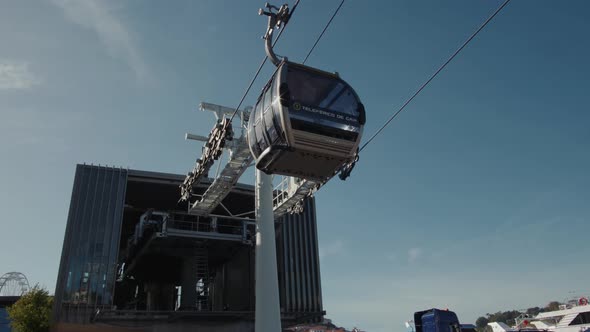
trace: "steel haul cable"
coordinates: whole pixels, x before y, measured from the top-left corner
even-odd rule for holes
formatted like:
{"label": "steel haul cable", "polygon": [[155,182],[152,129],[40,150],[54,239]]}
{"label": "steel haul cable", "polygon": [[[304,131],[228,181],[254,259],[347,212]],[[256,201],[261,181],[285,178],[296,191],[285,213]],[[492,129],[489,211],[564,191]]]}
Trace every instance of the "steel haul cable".
{"label": "steel haul cable", "polygon": [[[268,57],[266,55],[257,70],[254,76],[250,82],[240,101],[238,105],[235,109],[230,118],[229,123],[232,121],[248,94],[253,85],[260,73],[262,69],[267,61]],[[273,47],[277,43],[285,29],[288,24],[288,21],[279,32],[276,38],[273,43]],[[301,0],[297,0],[294,5],[293,8],[289,14],[289,20],[293,15],[300,1]],[[275,73],[278,68],[275,69]]]}
{"label": "steel haul cable", "polygon": [[[426,82],[422,84],[410,98],[381,126],[359,149],[359,153],[367,147],[405,108],[410,103],[429,85],[436,77],[487,25],[511,0],[505,0],[479,27],[430,77]],[[230,118],[230,123],[234,118],[266,62],[269,57],[265,56],[254,76],[247,88],[238,105]],[[303,61],[303,65],[315,49],[319,42],[337,14],[338,14],[345,0],[342,0],[311,48]],[[284,31],[287,25],[286,23],[277,36],[277,37],[273,43],[273,47],[275,45]],[[297,0],[290,14],[290,18],[295,11],[300,1],[301,0]],[[278,66],[275,72],[278,70]]]}
{"label": "steel haul cable", "polygon": [[329,20],[319,36],[318,37],[315,42],[311,49],[309,51],[302,63],[303,64],[305,64],[311,54],[314,50],[316,46],[326,31],[344,3],[345,0],[342,0],[340,4],[335,11],[332,16]]}
{"label": "steel haul cable", "polygon": [[[230,118],[230,123],[237,113],[237,112],[243,103],[246,97],[260,73],[260,72],[268,59],[266,55],[257,70],[253,78],[250,82],[236,109]],[[303,65],[307,61],[309,57],[323,36],[337,14],[343,5],[345,0],[342,0],[331,17],[311,48],[302,63]],[[273,44],[273,48],[277,42],[280,38],[286,27],[288,23],[280,30]],[[297,0],[294,5],[288,17],[292,17],[300,1],[301,0]],[[272,75],[274,75],[279,68],[277,67]]]}
{"label": "steel haul cable", "polygon": [[480,27],[461,45],[441,67],[403,104],[369,139],[363,144],[359,151],[359,152],[363,150],[375,137],[381,133],[398,114],[402,112],[405,108],[426,86],[448,65],[475,37],[511,0],[505,0],[496,10],[492,15],[488,17]]}

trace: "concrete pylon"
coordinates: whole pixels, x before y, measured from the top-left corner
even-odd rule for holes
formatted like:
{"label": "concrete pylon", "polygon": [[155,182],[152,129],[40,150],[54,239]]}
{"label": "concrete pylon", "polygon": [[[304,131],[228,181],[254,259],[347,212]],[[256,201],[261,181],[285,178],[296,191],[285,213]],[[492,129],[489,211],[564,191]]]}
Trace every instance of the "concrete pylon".
{"label": "concrete pylon", "polygon": [[277,268],[274,219],[273,210],[273,197],[272,176],[256,169],[256,201],[255,205],[257,225],[256,242],[256,259],[255,263],[256,279],[255,328],[255,332],[274,332],[281,331],[281,323]]}

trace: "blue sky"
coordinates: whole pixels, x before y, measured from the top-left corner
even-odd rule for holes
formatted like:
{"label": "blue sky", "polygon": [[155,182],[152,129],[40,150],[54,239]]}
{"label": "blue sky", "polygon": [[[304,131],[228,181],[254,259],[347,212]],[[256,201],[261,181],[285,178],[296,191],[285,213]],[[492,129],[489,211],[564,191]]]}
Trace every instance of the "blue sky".
{"label": "blue sky", "polygon": [[[590,4],[584,0],[566,2],[521,0],[512,2],[364,152],[349,181],[332,181],[316,194],[324,301],[329,318],[349,328],[355,325],[371,331],[400,331],[413,312],[433,306],[453,309],[468,323],[486,312],[539,305],[587,289],[590,181],[589,125],[590,21],[586,20]],[[267,21],[255,14],[263,1],[177,1],[47,0],[3,0],[0,15],[0,151],[1,160],[0,189],[0,272],[22,271],[35,283],[54,289],[75,166],[83,162],[176,173],[187,173],[201,147],[183,140],[184,132],[207,133],[214,121],[211,115],[196,111],[199,102],[204,101],[235,107],[264,54],[261,39]],[[372,134],[498,5],[500,1],[347,1],[307,64],[338,72],[354,87],[366,106],[368,122],[364,133]],[[339,1],[302,1],[276,49],[294,61],[301,61]],[[251,105],[272,69],[268,65],[244,104]]]}

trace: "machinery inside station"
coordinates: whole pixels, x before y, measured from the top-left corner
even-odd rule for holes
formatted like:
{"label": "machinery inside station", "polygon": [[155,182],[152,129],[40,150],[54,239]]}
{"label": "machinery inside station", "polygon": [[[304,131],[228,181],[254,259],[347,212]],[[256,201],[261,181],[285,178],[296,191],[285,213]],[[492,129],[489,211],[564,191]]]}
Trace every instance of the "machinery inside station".
{"label": "machinery inside station", "polygon": [[243,218],[234,218],[229,215],[247,215],[254,205],[253,188],[239,187],[227,196],[218,209],[208,216],[190,215],[184,205],[177,202],[178,183],[174,180],[169,183],[139,177],[129,179],[124,208],[114,298],[114,304],[117,310],[150,311],[254,311],[254,240],[255,224]]}

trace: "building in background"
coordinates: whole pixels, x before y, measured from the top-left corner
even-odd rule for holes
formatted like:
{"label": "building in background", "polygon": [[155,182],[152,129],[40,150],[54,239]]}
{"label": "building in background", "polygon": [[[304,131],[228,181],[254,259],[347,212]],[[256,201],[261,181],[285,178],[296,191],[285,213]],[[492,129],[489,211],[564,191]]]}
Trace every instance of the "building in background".
{"label": "building in background", "polygon": [[6,308],[10,306],[17,302],[20,297],[21,296],[0,296],[0,332],[11,332],[10,322]]}
{"label": "building in background", "polygon": [[0,332],[8,332],[12,331],[10,324],[10,320],[6,309],[14,304],[25,294],[31,290],[27,277],[21,272],[12,271],[0,275]]}
{"label": "building in background", "polygon": [[[57,331],[101,329],[116,331],[132,328],[136,331],[174,331],[185,328],[198,328],[202,331],[252,331],[254,326],[254,257],[254,186],[237,184],[209,216],[188,215],[186,205],[179,204],[179,187],[185,176],[99,166],[77,165],[54,300],[54,322]],[[304,213],[287,215],[276,221],[278,275],[283,326],[322,321],[324,314],[322,300],[314,199],[310,198],[305,203]],[[193,190],[198,194],[206,190],[206,184]]]}

